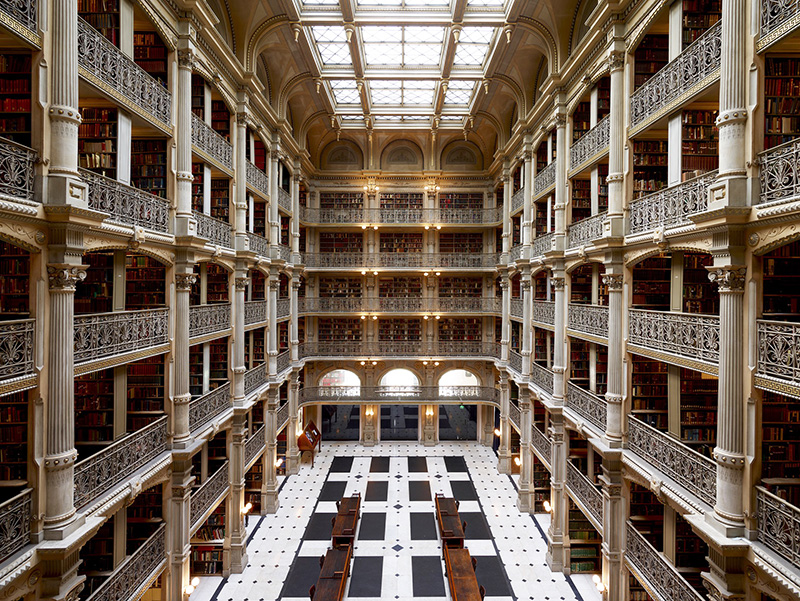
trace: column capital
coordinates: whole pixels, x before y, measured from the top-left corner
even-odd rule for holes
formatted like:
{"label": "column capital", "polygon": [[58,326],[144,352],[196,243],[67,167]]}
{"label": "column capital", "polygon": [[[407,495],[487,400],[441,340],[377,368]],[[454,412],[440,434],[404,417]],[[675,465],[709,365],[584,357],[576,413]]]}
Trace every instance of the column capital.
{"label": "column capital", "polygon": [[602,280],[605,285],[609,287],[609,291],[621,291],[623,284],[623,274],[612,274],[608,273],[602,275]]}
{"label": "column capital", "polygon": [[193,273],[176,273],[175,278],[176,288],[179,290],[185,290],[190,291],[192,287],[197,281],[197,274]]}
{"label": "column capital", "polygon": [[564,290],[566,278],[559,276],[551,276],[550,281],[552,286],[554,290]]}
{"label": "column capital", "polygon": [[269,287],[271,291],[278,292],[280,283],[278,278],[276,274],[276,276],[270,275],[269,280]]}
{"label": "column capital", "polygon": [[184,49],[180,49],[177,51],[178,59],[178,64],[179,68],[188,70],[192,70],[194,66],[195,60],[195,54],[192,48],[186,48]]}
{"label": "column capital", "polygon": [[718,288],[720,293],[726,292],[743,293],[746,276],[746,267],[739,265],[727,265],[723,266],[711,266],[707,267],[709,280],[718,284]]}
{"label": "column capital", "polygon": [[246,277],[235,277],[235,287],[237,291],[244,291],[250,283],[250,278]]}
{"label": "column capital", "polygon": [[611,51],[608,56],[608,64],[610,72],[621,70],[624,68],[624,62],[625,56],[624,52],[616,51]]}
{"label": "column capital", "polygon": [[51,291],[74,291],[78,282],[84,280],[86,276],[86,266],[81,265],[59,264],[49,264],[47,268],[49,283],[49,287]]}

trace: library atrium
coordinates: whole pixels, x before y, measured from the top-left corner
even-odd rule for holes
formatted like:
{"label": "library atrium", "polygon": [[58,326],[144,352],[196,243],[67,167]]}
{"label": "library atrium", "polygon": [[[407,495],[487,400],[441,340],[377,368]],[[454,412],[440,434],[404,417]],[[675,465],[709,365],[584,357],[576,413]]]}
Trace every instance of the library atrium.
{"label": "library atrium", "polygon": [[209,601],[337,600],[796,601],[800,598],[800,269],[800,2],[784,0],[0,0],[0,600],[9,601]]}

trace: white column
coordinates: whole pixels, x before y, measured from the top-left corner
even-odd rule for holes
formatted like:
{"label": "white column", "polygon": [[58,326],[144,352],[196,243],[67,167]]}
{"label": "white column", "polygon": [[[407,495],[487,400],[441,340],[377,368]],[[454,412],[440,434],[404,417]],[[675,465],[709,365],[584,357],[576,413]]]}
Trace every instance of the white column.
{"label": "white column", "polygon": [[247,127],[246,96],[239,104],[239,110],[236,115],[235,156],[235,210],[234,229],[236,236],[236,249],[241,250],[247,249],[247,231],[248,227],[247,218],[248,203],[247,192],[247,162],[246,155]]}
{"label": "white column", "polygon": [[242,573],[247,566],[248,560],[246,545],[247,539],[244,508],[245,504],[245,449],[247,425],[247,413],[237,408],[234,413],[232,427],[231,455],[229,465],[229,474],[231,485],[231,494],[227,518],[230,526],[230,573]]}
{"label": "white column", "polygon": [[623,215],[624,195],[624,161],[625,131],[624,115],[626,98],[625,93],[624,70],[624,42],[620,41],[623,46],[622,50],[612,52],[609,57],[610,82],[609,151],[609,172],[606,179],[608,187],[608,215],[604,231],[605,236],[621,237],[624,233]]}
{"label": "white column", "polygon": [[280,171],[280,159],[279,140],[273,140],[273,148],[270,154],[270,171],[269,175],[270,197],[270,201],[268,207],[269,236],[270,245],[275,246],[280,245],[280,220],[278,208],[278,195]]}
{"label": "white column", "polygon": [[555,403],[563,405],[566,391],[565,373],[566,369],[566,313],[567,307],[565,289],[565,281],[563,263],[563,259],[558,259],[553,270],[553,275],[550,280],[552,286],[555,291],[554,298],[555,311],[554,326],[554,343],[553,366],[552,370],[554,374],[553,389],[553,399]]}
{"label": "white column", "polygon": [[510,432],[509,416],[510,395],[508,377],[506,370],[500,370],[500,377],[500,442],[498,452],[498,471],[503,474],[511,474]]}
{"label": "white column", "polygon": [[192,163],[191,150],[192,130],[191,89],[192,71],[194,60],[194,55],[192,47],[186,47],[178,50],[178,73],[176,89],[175,117],[176,121],[175,133],[176,155],[176,232],[177,236],[192,236],[196,234],[196,223],[192,216]]}
{"label": "white column", "polygon": [[550,412],[551,464],[551,522],[547,532],[548,546],[546,561],[551,570],[560,572],[569,565],[568,549],[564,548],[564,538],[566,530],[568,511],[568,499],[565,491],[566,459],[565,431],[563,415],[560,408]]}
{"label": "white column", "polygon": [[511,326],[510,320],[511,304],[511,290],[508,272],[503,272],[501,276],[502,308],[501,321],[502,319],[501,332],[501,360],[507,362],[509,357]]}
{"label": "white column", "polygon": [[181,262],[176,265],[175,281],[176,291],[175,314],[175,337],[173,389],[173,424],[174,432],[173,445],[177,448],[183,448],[191,442],[191,435],[189,421],[189,404],[191,399],[189,362],[190,338],[190,294],[192,286],[196,281],[197,277],[194,273],[192,264],[187,262]]}
{"label": "white column", "polygon": [[290,243],[292,254],[292,261],[295,265],[301,263],[299,247],[300,237],[300,204],[299,199],[300,195],[301,169],[301,163],[299,157],[294,160],[294,172],[292,180],[291,199],[292,203],[291,230],[291,236]]}
{"label": "white column", "polygon": [[523,328],[521,349],[522,363],[522,376],[527,378],[530,374],[531,365],[532,331],[531,317],[532,313],[532,296],[530,266],[526,264],[523,268],[521,280],[523,311]]}
{"label": "white column", "polygon": [[268,371],[270,380],[274,380],[277,374],[278,337],[277,332],[278,328],[277,323],[277,304],[279,289],[279,274],[277,268],[273,267],[270,270],[267,293],[268,311],[268,345],[267,349],[268,355]]}
{"label": "white column", "polygon": [[244,406],[245,398],[245,374],[246,370],[245,361],[245,293],[250,281],[243,261],[239,259],[235,275],[233,318],[234,335],[233,340],[233,368],[232,366],[234,407]]}
{"label": "white column", "polygon": [[298,474],[301,455],[297,445],[297,430],[299,407],[300,383],[298,376],[299,372],[292,371],[289,380],[289,392],[288,396],[289,408],[289,421],[286,427],[286,438],[287,442],[286,461],[286,474]]}
{"label": "white column", "polygon": [[266,420],[267,447],[265,453],[265,470],[262,499],[264,499],[263,509],[264,513],[276,513],[279,507],[278,488],[276,471],[277,449],[277,426],[278,392],[277,385],[272,385],[268,391],[267,405],[265,414]]}
{"label": "white column", "polygon": [[517,505],[520,512],[530,512],[533,510],[532,497],[532,466],[530,450],[531,415],[530,394],[530,390],[526,387],[520,387],[519,407],[520,411],[520,455],[521,461]]}
{"label": "white column", "polygon": [[[523,154],[524,160],[524,177],[522,238],[522,244],[529,248],[534,236],[533,227],[533,214],[532,207],[534,170],[534,166],[532,143],[533,136],[530,134],[526,134]],[[530,257],[530,249],[525,249],[523,256]]]}
{"label": "white column", "polygon": [[626,352],[622,337],[624,304],[623,293],[623,282],[622,265],[618,263],[613,263],[606,266],[606,273],[602,276],[604,284],[608,287],[609,303],[608,335],[607,387],[605,397],[607,405],[607,412],[605,436],[609,447],[620,448],[622,441],[622,433],[624,429],[622,405],[625,383],[623,376],[624,357]]}
{"label": "white column", "polygon": [[506,159],[502,172],[503,184],[503,231],[502,235],[503,239],[502,250],[504,257],[504,262],[507,261],[507,256],[511,246],[511,235],[512,237],[510,212],[511,206],[512,188],[513,184],[510,169],[510,161]]}
{"label": "white column", "polygon": [[290,282],[290,340],[291,358],[293,362],[299,361],[299,303],[298,296],[301,283],[299,273],[293,273]]}

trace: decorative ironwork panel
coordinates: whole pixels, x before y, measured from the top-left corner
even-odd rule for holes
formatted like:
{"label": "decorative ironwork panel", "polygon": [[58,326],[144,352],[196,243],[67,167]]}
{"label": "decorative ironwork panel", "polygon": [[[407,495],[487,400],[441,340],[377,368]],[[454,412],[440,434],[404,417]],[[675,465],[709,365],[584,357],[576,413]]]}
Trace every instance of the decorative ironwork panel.
{"label": "decorative ironwork panel", "polygon": [[508,361],[509,367],[515,371],[520,374],[522,373],[522,357],[520,353],[514,350],[509,349],[509,357]]}
{"label": "decorative ironwork panel", "polygon": [[534,196],[537,197],[542,193],[555,185],[556,167],[555,160],[537,173],[534,179]]}
{"label": "decorative ironwork panel", "polygon": [[266,258],[270,257],[270,245],[268,240],[260,235],[249,232],[248,231],[247,236],[249,243],[249,250],[254,253]]}
{"label": "decorative ironwork panel", "polygon": [[[493,268],[497,265],[495,253],[436,253],[427,255],[428,267],[457,268],[475,268],[488,267]],[[384,253],[388,255],[393,253]]]}
{"label": "decorative ironwork panel", "polygon": [[35,319],[22,320],[5,322],[0,322],[0,380],[34,373],[34,345]]}
{"label": "decorative ironwork panel", "polygon": [[276,315],[277,319],[286,318],[290,316],[290,299],[286,298],[278,298],[276,305]]}
{"label": "decorative ironwork panel", "polygon": [[555,317],[555,305],[554,301],[549,301],[533,300],[533,321],[544,324],[554,325]]}
{"label": "decorative ironwork panel", "polygon": [[597,395],[574,384],[570,381],[567,388],[566,403],[568,407],[597,427],[601,432],[605,432],[606,427],[607,409],[607,404],[605,400]]}
{"label": "decorative ironwork panel", "polygon": [[79,364],[132,351],[144,349],[168,343],[168,326],[169,308],[76,316],[74,320],[74,362]]}
{"label": "decorative ironwork panel", "polygon": [[430,221],[434,223],[443,224],[489,224],[501,222],[503,213],[501,206],[497,208],[481,209],[476,208],[472,209],[468,208],[442,208],[434,209],[435,213]]}
{"label": "decorative ironwork panel", "polygon": [[758,540],[768,547],[788,560],[796,567],[800,567],[800,509],[757,485],[757,507],[756,514],[758,522]]}
{"label": "decorative ironwork panel", "polygon": [[685,96],[692,88],[718,74],[721,62],[721,21],[718,21],[679,55],[654,75],[631,96],[630,105],[630,115],[631,129],[636,127],[661,111],[667,109],[671,103]]}
{"label": "decorative ironwork panel", "polygon": [[231,407],[230,390],[229,382],[224,382],[217,388],[191,401],[189,408],[189,423],[190,431],[194,432],[219,415]]}
{"label": "decorative ironwork panel", "polygon": [[509,403],[509,412],[508,417],[511,423],[515,426],[518,431],[521,431],[521,416],[520,409],[513,403]]}
{"label": "decorative ironwork panel", "polygon": [[267,370],[265,364],[261,364],[245,372],[244,377],[244,382],[245,394],[250,394],[267,383]]}
{"label": "decorative ironwork panel", "polygon": [[74,470],[74,505],[80,508],[123,481],[161,454],[167,451],[167,417],[165,416],[133,433],[115,442],[98,453],[76,464]]}
{"label": "decorative ironwork panel", "polygon": [[532,444],[539,452],[541,456],[547,460],[547,462],[551,462],[551,443],[548,437],[534,424],[532,424],[531,433],[531,440]]}
{"label": "decorative ironwork panel", "polygon": [[229,488],[229,462],[226,460],[218,470],[211,476],[196,490],[191,494],[190,505],[190,521],[192,529],[199,525],[200,521],[204,515],[215,503],[219,499],[226,494]]}
{"label": "decorative ironwork panel", "polygon": [[189,315],[190,321],[189,327],[190,337],[194,337],[226,330],[231,327],[230,307],[230,303],[221,303],[218,304],[191,306]]}
{"label": "decorative ironwork panel", "polygon": [[87,601],[118,601],[138,598],[140,591],[155,575],[165,567],[167,559],[166,548],[166,524],[162,524],[132,555],[128,556],[100,586],[88,597]]}
{"label": "decorative ironwork panel", "polygon": [[629,233],[633,235],[649,232],[660,228],[665,229],[692,224],[690,217],[706,211],[708,206],[708,186],[716,180],[717,171],[713,171],[679,184],[661,190],[645,196],[629,204]]}
{"label": "decorative ironwork panel", "polygon": [[492,342],[472,341],[438,341],[437,346],[437,354],[440,356],[458,356],[499,358],[498,345]]}
{"label": "decorative ironwork panel", "polygon": [[535,362],[531,362],[531,366],[530,381],[546,392],[552,395],[553,393],[553,372],[545,367],[542,366]]}
{"label": "decorative ironwork panel", "polygon": [[245,301],[245,325],[250,325],[267,321],[267,302],[264,300],[256,300],[254,301]]}
{"label": "decorative ironwork panel", "polygon": [[608,307],[597,305],[586,305],[569,303],[568,308],[568,329],[607,338],[608,332]]}
{"label": "decorative ironwork panel", "polygon": [[626,542],[625,559],[661,601],[703,601],[704,597],[699,594],[683,577],[672,564],[647,541],[631,523],[626,522]]}
{"label": "decorative ironwork panel", "polygon": [[522,298],[510,298],[510,312],[511,316],[522,320],[524,311]]}
{"label": "decorative ironwork panel", "polygon": [[568,248],[579,248],[583,246],[591,245],[594,241],[603,237],[604,222],[608,212],[603,212],[580,221],[569,226],[568,231]]}
{"label": "decorative ironwork panel", "polygon": [[335,297],[308,297],[299,299],[300,311],[307,313],[349,313],[354,312],[369,311],[374,299]]}
{"label": "decorative ironwork panel", "polygon": [[795,199],[800,195],[800,141],[794,140],[768,150],[759,154],[760,174],[760,193],[759,200],[760,204],[779,201],[785,201]]}
{"label": "decorative ironwork panel", "polygon": [[797,0],[761,0],[760,5],[760,39],[769,36],[770,39],[778,39],[793,29],[797,24],[800,17],[800,2]]}
{"label": "decorative ironwork panel", "polygon": [[711,506],[715,505],[716,493],[716,467],[714,461],[689,448],[677,440],[629,415],[628,420],[629,427],[628,438],[629,448],[637,455],[654,467],[667,475],[694,495]]}
{"label": "decorative ironwork panel", "polygon": [[405,312],[436,311],[436,299],[421,298],[381,297],[376,299],[363,299],[365,310],[388,312]]}
{"label": "decorative ironwork panel", "polygon": [[245,466],[249,465],[262,451],[266,446],[266,425],[261,425],[245,443]]}
{"label": "decorative ironwork panel", "polygon": [[280,432],[287,424],[289,420],[289,403],[287,402],[280,406],[276,413],[276,432]]}
{"label": "decorative ironwork panel", "polygon": [[364,209],[358,208],[301,208],[301,221],[308,223],[331,224],[353,224],[365,222]]}
{"label": "decorative ironwork panel", "polygon": [[38,12],[37,8],[40,0],[3,0],[0,4],[0,12],[4,13],[10,17],[20,25],[34,34],[38,34]]}
{"label": "decorative ironwork panel", "polygon": [[[38,159],[38,154],[34,150],[5,138],[0,138],[0,194],[31,201],[35,201],[35,177],[34,166]],[[0,10],[8,4],[1,3]]]}
{"label": "decorative ironwork panel", "polygon": [[227,140],[194,114],[192,114],[192,144],[225,168],[232,169],[232,163],[233,147]]}
{"label": "decorative ironwork panel", "polygon": [[556,235],[552,232],[541,235],[539,235],[532,241],[531,254],[532,259],[543,255],[551,250],[555,236]]}
{"label": "decorative ironwork panel", "polygon": [[300,390],[299,404],[318,403],[329,403],[337,401],[348,403],[356,402],[377,404],[389,402],[404,402],[408,401],[428,403],[467,402],[485,402],[499,404],[499,392],[496,388],[475,386],[385,386],[369,387],[347,386],[324,386],[322,387],[307,387]]}
{"label": "decorative ironwork panel", "polygon": [[570,169],[575,170],[594,157],[607,150],[610,142],[610,116],[606,116],[587,132],[576,142],[570,147]]}
{"label": "decorative ironwork panel", "polygon": [[30,526],[32,515],[32,490],[27,490],[0,504],[0,561],[3,561],[21,549],[30,542]]}
{"label": "decorative ironwork panel", "polygon": [[84,169],[80,169],[81,177],[88,185],[88,203],[90,208],[110,214],[109,221],[128,226],[134,225],[165,233],[169,232],[170,218],[170,203],[162,198],[117,181]]}
{"label": "decorative ironwork panel", "polygon": [[374,257],[361,252],[335,252],[333,253],[304,253],[303,257],[303,261],[306,267],[325,268],[368,267],[372,267],[375,262]]}
{"label": "decorative ironwork panel", "polygon": [[262,198],[268,199],[270,194],[269,185],[269,179],[268,175],[253,163],[249,159],[246,163],[246,175],[247,185],[257,192],[261,194]]}
{"label": "decorative ironwork panel", "polygon": [[757,320],[758,344],[758,361],[757,374],[791,381],[796,383],[800,382],[800,324],[792,323]]}
{"label": "decorative ironwork panel", "polygon": [[374,347],[377,355],[390,356],[419,356],[422,351],[422,341],[383,341],[379,340]]}
{"label": "decorative ironwork panel", "polygon": [[291,352],[289,349],[278,354],[276,360],[276,367],[277,373],[281,373],[290,367],[292,362],[291,359]]}
{"label": "decorative ironwork panel", "polygon": [[291,260],[291,250],[287,245],[279,244],[274,247],[276,250],[276,254],[273,258],[289,263]]}
{"label": "decorative ironwork panel", "polygon": [[566,484],[575,497],[581,501],[602,528],[603,522],[603,503],[602,494],[598,487],[571,462],[567,461]]}
{"label": "decorative ironwork panel", "polygon": [[82,18],[78,17],[78,62],[80,67],[84,69],[106,89],[115,92],[123,97],[132,104],[152,116],[167,128],[171,127],[171,94],[163,85],[132,60],[126,56],[114,45]]}
{"label": "decorative ironwork panel", "polygon": [[514,262],[518,260],[522,257],[523,245],[519,244],[509,249],[508,258],[508,263]]}
{"label": "decorative ironwork panel", "polygon": [[523,207],[524,201],[525,187],[523,187],[518,190],[512,195],[511,204],[511,212],[513,213],[522,207]]}
{"label": "decorative ironwork panel", "polygon": [[292,213],[292,202],[290,193],[286,191],[286,190],[279,186],[277,194],[278,198],[278,206],[286,212],[290,214]]}
{"label": "decorative ironwork panel", "polygon": [[232,228],[230,224],[197,211],[193,211],[193,215],[197,223],[197,235],[208,240],[213,244],[229,248],[233,248],[233,243]]}
{"label": "decorative ironwork panel", "polygon": [[431,214],[431,211],[420,208],[381,208],[376,211],[368,209],[367,216],[369,221],[384,224],[404,224],[415,223],[419,224],[425,221],[430,221],[426,217]]}
{"label": "decorative ironwork panel", "polygon": [[693,359],[712,364],[719,364],[719,316],[714,316],[635,309],[630,309],[629,314],[629,344],[665,352],[678,356]]}
{"label": "decorative ironwork panel", "polygon": [[460,297],[444,298],[440,297],[437,301],[436,311],[444,312],[477,313],[501,313],[502,298],[485,297]]}

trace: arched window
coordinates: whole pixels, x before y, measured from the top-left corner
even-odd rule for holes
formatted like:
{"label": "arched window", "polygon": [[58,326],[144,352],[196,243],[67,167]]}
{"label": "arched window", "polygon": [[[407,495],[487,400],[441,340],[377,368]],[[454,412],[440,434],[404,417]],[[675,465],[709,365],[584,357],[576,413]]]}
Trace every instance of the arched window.
{"label": "arched window", "polygon": [[320,378],[319,385],[321,387],[357,387],[361,385],[361,381],[358,375],[351,371],[343,369],[337,369],[327,373]]}
{"label": "arched window", "polygon": [[442,397],[451,397],[470,398],[476,396],[480,382],[476,375],[469,371],[462,369],[453,369],[444,373],[439,379],[439,395]]}
{"label": "arched window", "polygon": [[393,396],[404,395],[411,395],[417,393],[416,389],[420,384],[419,378],[410,370],[401,368],[391,370],[382,376],[380,382],[380,386],[390,388]]}

